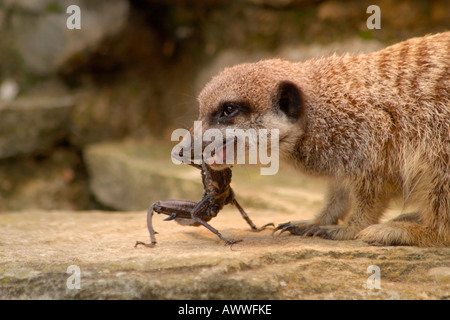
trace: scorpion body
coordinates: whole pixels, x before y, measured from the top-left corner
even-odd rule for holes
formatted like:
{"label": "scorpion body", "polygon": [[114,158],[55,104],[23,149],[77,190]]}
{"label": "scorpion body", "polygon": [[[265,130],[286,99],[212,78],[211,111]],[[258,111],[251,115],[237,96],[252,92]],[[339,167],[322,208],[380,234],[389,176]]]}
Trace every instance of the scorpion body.
{"label": "scorpion body", "polygon": [[209,224],[207,222],[216,216],[223,207],[228,204],[232,204],[238,209],[242,216],[249,225],[253,231],[260,231],[269,226],[274,226],[274,223],[269,223],[258,229],[237,201],[234,193],[230,185],[231,182],[232,172],[230,168],[218,171],[213,170],[204,162],[201,164],[189,163],[189,165],[201,170],[202,180],[204,191],[202,199],[198,202],[186,200],[163,200],[157,201],[150,206],[147,213],[147,225],[151,240],[150,244],[138,241],[135,246],[140,244],[151,247],[156,244],[155,233],[152,223],[152,217],[154,212],[170,216],[163,220],[167,221],[174,220],[183,225],[199,226],[202,225],[218,236],[227,245],[231,245],[240,241],[228,239],[222,236],[220,232]]}

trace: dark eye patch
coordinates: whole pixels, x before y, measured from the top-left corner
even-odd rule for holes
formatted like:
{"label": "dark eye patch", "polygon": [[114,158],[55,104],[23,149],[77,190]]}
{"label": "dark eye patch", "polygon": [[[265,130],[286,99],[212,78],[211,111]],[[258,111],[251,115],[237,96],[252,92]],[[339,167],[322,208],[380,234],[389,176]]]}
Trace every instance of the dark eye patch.
{"label": "dark eye patch", "polygon": [[238,111],[239,113],[239,106],[233,103],[226,103],[228,104],[223,105],[220,117],[230,117],[234,116]]}
{"label": "dark eye patch", "polygon": [[212,114],[210,119],[211,123],[230,124],[233,122],[233,118],[240,114],[246,114],[250,113],[250,109],[247,102],[236,102],[228,101],[220,104],[218,109],[214,112]]}

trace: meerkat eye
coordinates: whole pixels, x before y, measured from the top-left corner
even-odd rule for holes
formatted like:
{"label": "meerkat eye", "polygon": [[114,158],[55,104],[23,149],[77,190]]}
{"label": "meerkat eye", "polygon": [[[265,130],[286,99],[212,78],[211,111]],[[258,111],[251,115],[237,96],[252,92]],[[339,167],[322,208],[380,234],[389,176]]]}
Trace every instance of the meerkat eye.
{"label": "meerkat eye", "polygon": [[233,121],[235,116],[240,115],[245,115],[250,113],[250,108],[248,103],[244,101],[234,102],[227,101],[220,104],[216,111],[210,115],[210,119],[211,123],[231,124]]}
{"label": "meerkat eye", "polygon": [[222,117],[230,117],[236,115],[238,111],[239,110],[237,105],[232,103],[227,103],[225,104],[224,105],[222,109],[221,116]]}

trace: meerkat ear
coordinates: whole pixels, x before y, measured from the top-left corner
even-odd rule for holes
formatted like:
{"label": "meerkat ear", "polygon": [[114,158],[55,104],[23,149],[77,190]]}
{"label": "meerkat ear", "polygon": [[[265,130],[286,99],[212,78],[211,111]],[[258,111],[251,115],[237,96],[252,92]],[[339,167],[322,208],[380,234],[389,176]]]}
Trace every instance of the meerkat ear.
{"label": "meerkat ear", "polygon": [[295,121],[299,118],[302,112],[303,106],[303,101],[301,92],[299,88],[293,83],[289,81],[283,81],[278,84],[275,97],[274,107],[280,110],[284,113],[291,119]]}

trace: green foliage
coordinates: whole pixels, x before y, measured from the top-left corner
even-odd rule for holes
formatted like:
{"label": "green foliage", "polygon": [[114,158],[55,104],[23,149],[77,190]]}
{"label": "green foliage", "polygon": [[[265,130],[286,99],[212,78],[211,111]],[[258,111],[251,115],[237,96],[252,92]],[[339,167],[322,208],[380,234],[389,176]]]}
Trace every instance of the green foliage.
{"label": "green foliage", "polygon": [[57,13],[59,14],[64,12],[64,11],[60,4],[56,2],[52,2],[47,5],[46,10],[47,13]]}

